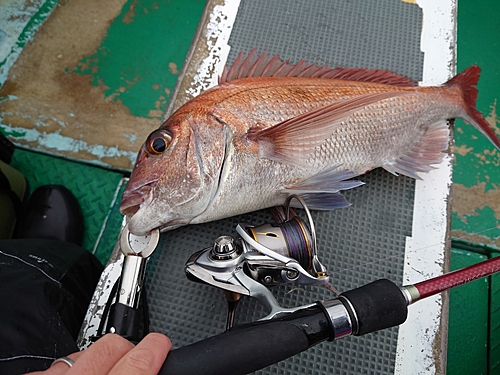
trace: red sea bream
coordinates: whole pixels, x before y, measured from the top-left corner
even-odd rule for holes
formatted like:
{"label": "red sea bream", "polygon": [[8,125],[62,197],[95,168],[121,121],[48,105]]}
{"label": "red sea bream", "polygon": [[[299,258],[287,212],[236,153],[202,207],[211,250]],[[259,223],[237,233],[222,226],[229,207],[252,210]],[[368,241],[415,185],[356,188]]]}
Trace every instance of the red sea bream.
{"label": "red sea bream", "polygon": [[482,132],[499,149],[499,139],[475,106],[480,68],[471,66],[441,86],[423,87],[404,77],[387,71],[320,67],[302,62],[294,65],[263,55],[259,56],[253,51],[246,59],[241,55],[229,70],[225,70],[218,85],[195,97],[180,108],[156,130],[152,132],[140,150],[121,203],[121,212],[130,216],[129,228],[132,233],[142,235],[155,228],[170,230],[183,225],[206,222],[281,204],[292,193],[301,194],[311,209],[332,209],[348,205],[340,191],[362,185],[353,178],[379,166],[394,174],[402,174],[416,178],[432,169],[432,165],[440,162],[449,145],[449,129],[446,119],[463,118]]}

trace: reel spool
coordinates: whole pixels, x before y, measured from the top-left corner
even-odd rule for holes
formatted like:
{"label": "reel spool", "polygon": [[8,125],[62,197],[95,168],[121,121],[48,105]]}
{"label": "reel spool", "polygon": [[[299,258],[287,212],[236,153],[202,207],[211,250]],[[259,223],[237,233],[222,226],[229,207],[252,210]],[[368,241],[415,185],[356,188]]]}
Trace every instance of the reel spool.
{"label": "reel spool", "polygon": [[[299,196],[293,195],[286,200],[284,215],[280,215],[281,223],[267,223],[257,227],[243,226],[244,230],[251,236],[244,236],[241,230],[241,225],[236,228],[244,241],[244,245],[258,252],[281,262],[281,265],[288,263],[287,259],[295,259],[301,267],[316,279],[327,278],[326,268],[318,261],[316,242],[316,234],[311,214],[304,201]],[[253,278],[264,284],[270,284],[294,281],[299,275],[298,269],[287,269],[277,272],[280,267],[262,259],[261,257],[248,254],[247,259],[249,270]],[[297,215],[292,216],[290,206],[293,199],[297,200],[305,211],[309,223],[307,224]]]}
{"label": "reel spool", "polygon": [[263,245],[281,255],[297,260],[302,267],[307,270],[311,269],[312,265],[312,240],[310,232],[306,229],[305,224],[300,217],[296,216],[289,220],[281,223],[267,223],[257,227],[250,227],[248,230],[256,242]]}

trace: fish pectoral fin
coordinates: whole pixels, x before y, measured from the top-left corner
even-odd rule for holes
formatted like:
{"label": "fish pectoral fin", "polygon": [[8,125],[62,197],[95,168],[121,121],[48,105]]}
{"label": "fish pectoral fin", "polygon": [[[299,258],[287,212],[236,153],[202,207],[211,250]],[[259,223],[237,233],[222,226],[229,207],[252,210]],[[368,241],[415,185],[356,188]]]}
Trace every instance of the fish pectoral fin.
{"label": "fish pectoral fin", "polygon": [[245,135],[247,139],[258,143],[260,157],[288,164],[305,166],[307,161],[316,148],[332,135],[335,131],[349,116],[371,104],[384,100],[408,94],[400,91],[361,95],[353,98],[335,102],[331,104],[286,120],[261,131],[252,129]]}
{"label": "fish pectoral fin", "polygon": [[287,187],[281,191],[288,194],[296,194],[301,196],[307,204],[309,208],[319,210],[329,210],[346,207],[350,205],[339,191],[355,188],[364,184],[362,181],[348,180],[357,175],[349,170],[343,169],[339,166],[327,167],[311,177],[293,186]]}
{"label": "fish pectoral fin", "polygon": [[441,162],[444,155],[442,151],[446,150],[449,145],[449,128],[446,121],[441,121],[428,127],[420,141],[415,145],[404,155],[392,161],[385,163],[382,167],[391,173],[397,175],[398,173],[417,179],[421,179],[418,174],[419,172],[426,173],[435,168],[432,164],[437,164]]}

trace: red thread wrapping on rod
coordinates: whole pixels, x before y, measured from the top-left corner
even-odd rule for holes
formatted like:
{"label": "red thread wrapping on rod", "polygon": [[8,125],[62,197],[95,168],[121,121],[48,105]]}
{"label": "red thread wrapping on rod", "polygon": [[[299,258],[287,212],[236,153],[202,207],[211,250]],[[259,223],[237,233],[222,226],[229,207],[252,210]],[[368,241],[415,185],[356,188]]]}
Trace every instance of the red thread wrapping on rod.
{"label": "red thread wrapping on rod", "polygon": [[492,274],[500,271],[500,256],[499,256],[453,272],[424,281],[414,284],[420,294],[420,299],[433,295],[452,288]]}

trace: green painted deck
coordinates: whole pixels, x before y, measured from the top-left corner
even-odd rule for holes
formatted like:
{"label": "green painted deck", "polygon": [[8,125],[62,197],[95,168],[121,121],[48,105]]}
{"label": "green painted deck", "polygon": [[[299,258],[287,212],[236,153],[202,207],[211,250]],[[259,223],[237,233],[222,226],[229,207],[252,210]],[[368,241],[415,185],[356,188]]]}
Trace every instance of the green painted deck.
{"label": "green painted deck", "polygon": [[[452,222],[453,236],[473,243],[489,245],[500,250],[500,154],[477,130],[457,119],[455,129],[455,164],[453,178],[453,215]],[[500,10],[500,3],[490,0],[478,3],[470,0],[459,0],[458,5],[458,21],[457,70],[460,71],[471,65],[478,65],[483,69],[478,87],[479,91],[477,109],[482,112],[496,133],[500,135],[500,119],[497,115],[497,102],[499,97],[500,75],[498,68],[500,61],[500,20],[492,15]]]}
{"label": "green painted deck", "polygon": [[[500,156],[498,151],[473,128],[459,120],[455,124],[455,159],[452,194],[452,235],[455,240],[455,246],[451,255],[451,268],[457,269],[498,255],[500,248]],[[450,292],[450,308],[448,354],[448,374],[500,374],[500,280],[498,274],[455,289]],[[500,136],[500,122],[497,116],[497,102],[499,97],[500,75],[498,68],[500,64],[500,20],[496,15],[500,10],[500,3],[492,0],[477,2],[470,0],[458,0],[457,70],[460,71],[473,64],[482,67],[477,105],[478,110],[483,113]]]}
{"label": "green painted deck", "polygon": [[[157,127],[168,102],[203,9],[205,2],[201,0],[157,2],[150,0],[130,0],[116,3],[102,14],[87,12],[74,20],[90,27],[110,19],[109,25],[96,29],[100,38],[82,47],[83,53],[74,53],[68,57],[36,55],[40,59],[47,58],[59,68],[59,86],[53,91],[34,91],[40,94],[47,93],[47,98],[25,97],[10,82],[20,82],[11,77],[32,62],[30,54],[40,53],[36,46],[39,37],[54,37],[56,20],[78,10],[74,4],[48,1],[30,13],[15,46],[0,64],[0,73],[6,73],[14,54],[21,54],[10,70],[11,75],[0,89],[0,130],[28,149],[16,150],[12,165],[24,173],[30,183],[31,191],[41,184],[58,183],[68,186],[80,200],[86,219],[85,248],[95,253],[104,264],[113,248],[121,221],[117,206],[122,186],[122,179],[142,141],[152,128]],[[452,235],[455,241],[451,256],[451,268],[456,269],[497,255],[500,251],[500,154],[472,127],[457,120],[455,130],[456,139],[452,212]],[[500,374],[500,274],[451,290],[448,353],[448,374]],[[477,1],[458,0],[458,72],[475,63],[483,69],[479,87],[478,108],[500,135],[500,121],[497,117],[497,105],[500,86],[500,3],[494,0]],[[71,143],[61,151],[42,147],[41,151],[65,156],[52,156],[28,150],[36,147],[30,138],[33,134],[42,139],[59,134],[62,143]],[[83,129],[88,123],[103,128],[95,137],[103,139],[104,147],[90,150],[95,144],[79,140],[67,128]],[[70,88],[72,83],[78,83],[93,101],[78,102],[78,97],[54,95],[62,89]],[[114,144],[126,144],[127,153],[113,153]],[[91,118],[85,111],[104,111],[106,117]],[[55,112],[49,110],[53,100],[64,100]],[[99,9],[97,2],[89,1],[87,6],[92,10]],[[47,21],[36,31],[39,26],[51,11]],[[33,41],[27,42],[34,33]]]}

